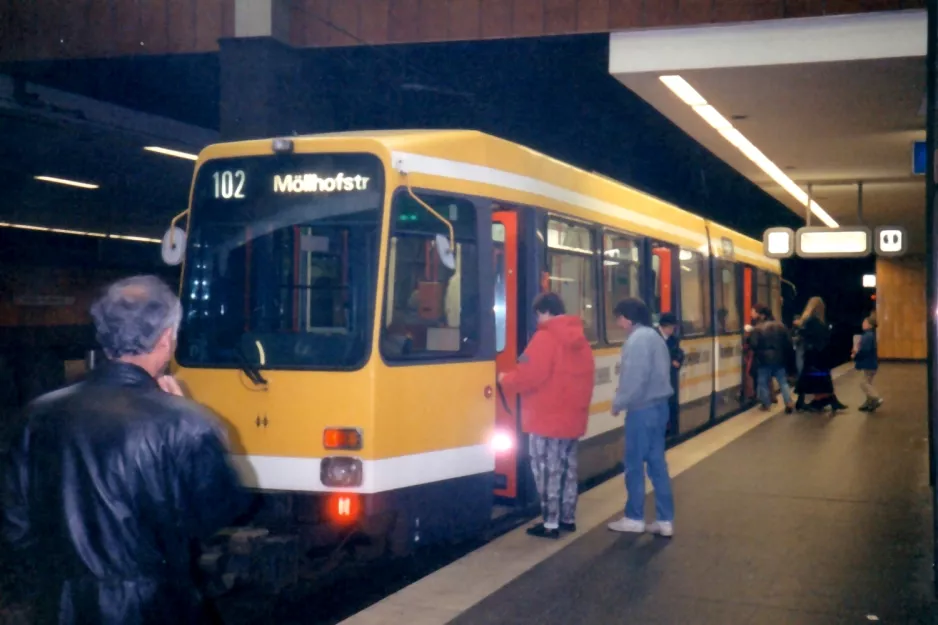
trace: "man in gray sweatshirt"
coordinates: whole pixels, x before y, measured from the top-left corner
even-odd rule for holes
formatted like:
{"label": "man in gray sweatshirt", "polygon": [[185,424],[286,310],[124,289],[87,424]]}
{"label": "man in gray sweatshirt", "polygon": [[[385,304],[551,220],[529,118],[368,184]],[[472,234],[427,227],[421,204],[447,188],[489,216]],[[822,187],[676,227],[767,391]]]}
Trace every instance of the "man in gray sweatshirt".
{"label": "man in gray sweatshirt", "polygon": [[[622,349],[619,384],[612,406],[612,415],[617,415],[625,410],[625,456],[624,461],[627,498],[624,518],[607,525],[612,531],[640,533],[647,531],[669,537],[673,535],[674,504],[667,464],[665,458],[665,439],[669,416],[669,399],[674,392],[671,383],[671,360],[667,346],[661,335],[651,327],[651,315],[642,300],[627,298],[617,304],[614,310],[617,325],[628,334]],[[644,519],[645,484],[645,464],[655,493],[657,520],[646,527]]]}

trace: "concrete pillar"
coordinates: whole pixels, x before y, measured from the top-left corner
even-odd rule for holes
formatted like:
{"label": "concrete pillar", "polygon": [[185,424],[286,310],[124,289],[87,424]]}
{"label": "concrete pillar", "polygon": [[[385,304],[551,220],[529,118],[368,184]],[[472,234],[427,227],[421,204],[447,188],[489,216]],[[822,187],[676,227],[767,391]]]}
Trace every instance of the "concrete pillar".
{"label": "concrete pillar", "polygon": [[310,62],[304,59],[304,53],[288,45],[289,11],[287,0],[237,0],[235,4],[235,38],[220,40],[220,138],[225,141],[330,131],[334,120],[328,101],[317,96],[322,78]]}
{"label": "concrete pillar", "polygon": [[[929,458],[930,478],[933,494],[933,570],[938,566],[938,488],[936,482],[938,451],[938,441],[936,437],[938,422],[938,367],[936,361],[938,350],[938,255],[935,250],[938,245],[938,220],[935,215],[938,202],[938,160],[935,153],[938,148],[938,0],[929,0],[927,4],[927,63],[926,74],[927,120],[926,217],[926,252],[927,352]],[[938,575],[934,575],[934,592],[938,597]]]}

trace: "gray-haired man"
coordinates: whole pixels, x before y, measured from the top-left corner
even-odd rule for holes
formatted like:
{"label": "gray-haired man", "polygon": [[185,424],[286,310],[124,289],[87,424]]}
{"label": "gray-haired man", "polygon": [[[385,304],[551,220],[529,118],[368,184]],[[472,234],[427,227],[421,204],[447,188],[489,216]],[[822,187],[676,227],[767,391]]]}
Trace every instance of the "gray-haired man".
{"label": "gray-haired man", "polygon": [[224,437],[213,416],[183,396],[176,381],[164,373],[174,351],[181,314],[180,302],[163,281],[149,275],[117,281],[91,308],[99,342],[109,360],[81,383],[40,397],[29,405],[6,462],[3,483],[3,536],[23,559],[30,559],[38,569],[36,612],[38,623],[173,624],[206,622],[207,616],[192,576],[191,547],[231,522],[248,502],[227,459]]}

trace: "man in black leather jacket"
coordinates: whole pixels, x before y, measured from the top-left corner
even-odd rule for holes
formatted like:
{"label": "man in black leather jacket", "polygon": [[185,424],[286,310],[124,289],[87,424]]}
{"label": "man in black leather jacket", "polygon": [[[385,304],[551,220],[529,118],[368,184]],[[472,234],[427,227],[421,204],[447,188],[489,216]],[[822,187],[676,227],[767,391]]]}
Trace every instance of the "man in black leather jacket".
{"label": "man in black leather jacket", "polygon": [[38,623],[150,624],[175,625],[206,622],[207,612],[195,582],[192,549],[230,522],[246,507],[247,499],[228,460],[224,433],[210,412],[186,398],[173,378],[164,374],[173,353],[181,312],[180,301],[160,279],[143,275],[114,283],[91,309],[99,342],[109,360],[80,383],[42,396],[27,406],[24,422],[17,428],[2,474],[3,532],[17,559],[31,562],[37,573],[35,610]]}

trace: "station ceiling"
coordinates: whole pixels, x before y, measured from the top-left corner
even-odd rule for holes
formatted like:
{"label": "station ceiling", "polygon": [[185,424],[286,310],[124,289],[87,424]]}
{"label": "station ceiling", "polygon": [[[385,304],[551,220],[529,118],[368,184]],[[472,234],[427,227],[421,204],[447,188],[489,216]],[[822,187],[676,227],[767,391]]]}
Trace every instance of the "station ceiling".
{"label": "station ceiling", "polygon": [[[610,73],[716,155],[800,215],[805,215],[805,204],[768,173],[760,157],[752,158],[752,146],[805,192],[811,183],[814,201],[838,225],[900,225],[908,229],[912,252],[924,252],[925,177],[912,173],[912,143],[925,140],[925,88],[926,12],[914,10],[851,16],[783,20],[724,26],[613,33],[610,48]],[[858,214],[858,182],[863,182],[862,217]],[[815,213],[811,225],[822,225],[822,213]]]}
{"label": "station ceiling", "polygon": [[[796,223],[796,217],[703,149],[610,77],[604,66],[608,56],[607,36],[597,36],[402,47],[336,49],[298,52],[297,62],[306,64],[302,80],[315,84],[332,109],[334,129],[389,128],[476,128],[528,146],[565,161],[649,191],[687,209],[751,235],[773,219]],[[144,150],[150,145],[194,154],[219,138],[219,61],[216,54],[0,64],[0,223],[157,239],[172,218],[186,207],[193,162]],[[49,176],[98,185],[94,190],[38,181],[35,176]],[[733,201],[753,207],[749,214],[733,210]]]}
{"label": "station ceiling", "polygon": [[94,235],[160,238],[172,216],[186,209],[194,161],[144,149],[148,147],[164,148],[192,156],[219,136],[214,131],[34,84],[17,82],[7,76],[0,76],[0,186],[0,225],[51,228]]}

